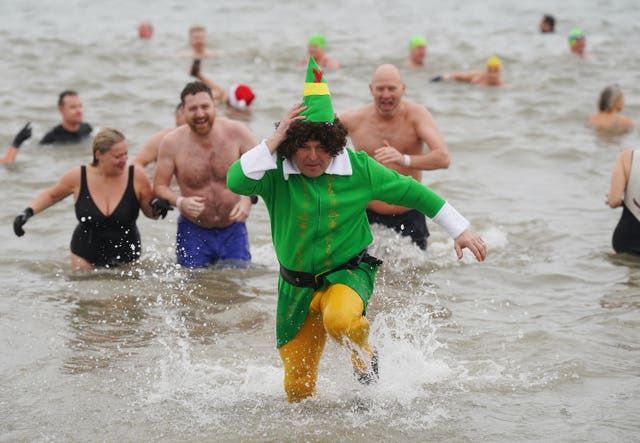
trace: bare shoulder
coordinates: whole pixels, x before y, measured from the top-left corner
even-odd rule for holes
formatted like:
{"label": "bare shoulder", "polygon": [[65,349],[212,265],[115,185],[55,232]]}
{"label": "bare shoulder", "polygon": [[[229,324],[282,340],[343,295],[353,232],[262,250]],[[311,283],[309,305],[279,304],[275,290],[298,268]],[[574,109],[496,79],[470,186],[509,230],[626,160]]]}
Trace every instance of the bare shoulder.
{"label": "bare shoulder", "polygon": [[361,122],[369,116],[373,115],[373,104],[369,104],[364,106],[346,111],[339,115],[339,119],[342,123],[347,129],[355,127]]}
{"label": "bare shoulder", "polygon": [[159,142],[159,146],[158,155],[169,156],[173,156],[175,152],[183,142],[188,135],[189,128],[186,124],[177,128],[169,130],[164,136],[160,138]]}

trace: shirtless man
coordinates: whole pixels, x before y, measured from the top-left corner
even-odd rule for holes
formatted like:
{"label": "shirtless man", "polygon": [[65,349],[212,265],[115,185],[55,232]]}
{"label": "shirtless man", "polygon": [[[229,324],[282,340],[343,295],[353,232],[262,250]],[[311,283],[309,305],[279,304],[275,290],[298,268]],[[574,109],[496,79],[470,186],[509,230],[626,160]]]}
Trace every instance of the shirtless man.
{"label": "shirtless man", "polygon": [[491,56],[486,63],[486,71],[456,72],[437,76],[431,79],[431,81],[452,80],[469,83],[480,86],[500,87],[504,85],[504,83],[501,79],[501,60],[495,56]]}
{"label": "shirtless man", "polygon": [[206,48],[206,38],[207,32],[205,27],[201,26],[194,26],[189,29],[189,41],[191,48],[191,52],[187,54],[194,59],[200,59],[212,57],[217,54],[213,51]]}
{"label": "shirtless man", "polygon": [[[411,176],[421,183],[423,170],[447,168],[450,162],[447,146],[430,112],[422,105],[403,99],[406,87],[397,68],[389,64],[383,64],[376,69],[369,87],[374,102],[357,109],[348,111],[338,117],[347,129],[351,140],[356,150],[363,150],[380,163],[402,174]],[[380,223],[393,228],[402,235],[411,237],[413,242],[422,249],[426,249],[428,233],[424,216],[419,212],[400,206],[387,204],[380,201],[372,201],[368,207],[367,214],[371,223]],[[424,144],[428,146],[428,152],[424,151]]]}
{"label": "shirtless man", "polygon": [[[166,199],[182,213],[178,220],[176,251],[178,262],[181,266],[191,268],[204,267],[219,261],[241,264],[250,261],[250,256],[247,232],[244,221],[248,218],[251,208],[251,199],[233,193],[225,186],[228,167],[245,152],[258,143],[244,124],[221,117],[216,117],[216,110],[211,91],[206,84],[195,81],[187,84],[180,94],[186,123],[167,134],[160,143],[154,181],[154,189],[157,196]],[[171,178],[175,175],[181,194],[176,194],[170,187]]]}

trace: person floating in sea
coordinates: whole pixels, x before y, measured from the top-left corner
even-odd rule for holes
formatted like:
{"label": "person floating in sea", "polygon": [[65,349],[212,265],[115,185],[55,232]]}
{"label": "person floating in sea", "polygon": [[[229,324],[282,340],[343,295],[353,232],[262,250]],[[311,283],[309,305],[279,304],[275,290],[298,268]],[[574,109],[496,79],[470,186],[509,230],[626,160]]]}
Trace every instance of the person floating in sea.
{"label": "person floating in sea", "polygon": [[326,54],[326,39],[323,34],[315,33],[309,37],[307,45],[307,52],[309,56],[314,58],[320,67],[326,69],[339,69],[341,66],[338,61]]}
{"label": "person floating in sea", "polygon": [[[215,104],[211,90],[206,84],[196,81],[187,84],[180,93],[186,123],[165,135],[160,144],[154,178],[154,190],[156,194],[178,208],[179,212],[176,246],[177,261],[183,267],[198,268],[216,264],[243,265],[251,260],[247,231],[245,223],[251,211],[252,199],[235,194],[226,187],[227,168],[244,153],[256,145],[256,141],[245,124],[222,117],[217,117]],[[173,191],[169,184],[174,175],[180,190],[180,195]]]}
{"label": "person floating in sea", "polygon": [[586,38],[585,34],[583,30],[579,28],[573,28],[568,37],[568,41],[571,53],[583,57],[585,54],[586,42]]}
{"label": "person floating in sea", "polygon": [[297,104],[283,117],[272,136],[247,152],[228,169],[227,182],[230,190],[243,195],[257,194],[263,198],[270,215],[272,239],[280,265],[276,327],[277,345],[284,368],[284,386],[289,402],[298,402],[315,394],[318,369],[327,334],[352,352],[352,363],[355,379],[366,385],[378,381],[378,354],[368,340],[369,326],[365,311],[373,291],[375,276],[381,261],[366,253],[373,237],[364,211],[371,200],[380,200],[420,210],[446,229],[454,239],[454,247],[459,259],[467,247],[480,262],[486,258],[486,247],[481,237],[469,229],[469,222],[441,197],[411,177],[405,176],[383,166],[364,152],[358,152],[345,148],[347,130],[334,114],[327,82],[318,65],[310,57],[304,89],[304,104]]}
{"label": "person floating in sea", "polygon": [[140,208],[148,218],[164,217],[169,209],[167,203],[154,198],[149,181],[143,170],[132,165],[127,167],[128,148],[124,135],[116,129],[106,128],[100,130],[93,141],[93,162],[89,165],[76,167],[66,172],[57,183],[40,193],[25,210],[14,219],[13,229],[16,236],[24,236],[24,224],[32,217],[72,194],[75,200],[75,212],[79,223],[73,233],[71,241],[71,270],[88,270],[98,267],[108,267],[133,262],[139,259],[141,252],[141,242],[136,223]]}
{"label": "person floating in sea", "polygon": [[632,119],[620,114],[624,106],[624,95],[619,85],[613,83],[602,90],[598,103],[598,112],[591,115],[588,120],[590,126],[599,131],[614,133],[622,133],[627,132],[634,127],[634,123]]}
{"label": "person floating in sea", "polygon": [[[351,140],[356,150],[364,150],[373,158],[385,166],[412,177],[421,183],[423,170],[433,170],[449,167],[450,161],[447,146],[431,113],[423,106],[407,100],[403,98],[406,88],[399,71],[394,65],[384,64],[375,69],[369,88],[374,102],[359,108],[345,112],[338,117],[348,131]],[[429,234],[424,215],[420,211],[379,201],[372,201],[367,208],[367,215],[370,223],[378,223],[394,229],[402,235],[411,237],[412,241],[422,249],[426,249]],[[428,151],[423,150],[426,144]]]}
{"label": "person floating in sea", "polygon": [[408,57],[404,65],[409,68],[421,68],[425,66],[425,60],[427,53],[427,41],[425,37],[421,35],[416,35],[409,41],[409,52]]}
{"label": "person floating in sea", "polygon": [[138,26],[138,35],[139,39],[146,40],[148,40],[152,38],[153,34],[153,27],[151,23],[147,21],[142,21]]}
{"label": "person floating in sea", "polygon": [[628,253],[640,255],[640,150],[626,150],[619,154],[612,173],[610,188],[607,199],[607,203],[612,209],[622,206],[623,210],[621,216],[612,236],[612,245],[616,253]]}
{"label": "person floating in sea", "polygon": [[501,60],[497,56],[493,56],[486,60],[486,71],[455,72],[436,76],[430,80],[432,81],[453,80],[456,81],[470,83],[475,85],[497,87],[506,85],[501,78],[502,64]]}

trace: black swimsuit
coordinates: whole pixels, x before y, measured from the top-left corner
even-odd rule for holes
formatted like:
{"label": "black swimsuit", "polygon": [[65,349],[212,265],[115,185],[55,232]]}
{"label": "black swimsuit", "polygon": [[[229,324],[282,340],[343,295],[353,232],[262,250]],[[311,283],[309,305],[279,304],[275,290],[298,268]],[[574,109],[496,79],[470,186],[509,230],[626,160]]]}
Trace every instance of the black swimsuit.
{"label": "black swimsuit", "polygon": [[612,244],[615,251],[619,253],[624,253],[640,254],[640,222],[623,203],[623,211],[620,219],[613,233]]}
{"label": "black swimsuit", "polygon": [[140,207],[134,188],[134,167],[132,164],[129,168],[129,174],[127,186],[121,199],[114,211],[109,216],[105,216],[95,204],[88,190],[86,175],[86,166],[81,166],[81,187],[75,206],[76,216],[79,222],[73,234],[71,241],[71,252],[85,259],[95,266],[110,266],[131,262],[139,258],[141,251],[140,235],[136,225]]}

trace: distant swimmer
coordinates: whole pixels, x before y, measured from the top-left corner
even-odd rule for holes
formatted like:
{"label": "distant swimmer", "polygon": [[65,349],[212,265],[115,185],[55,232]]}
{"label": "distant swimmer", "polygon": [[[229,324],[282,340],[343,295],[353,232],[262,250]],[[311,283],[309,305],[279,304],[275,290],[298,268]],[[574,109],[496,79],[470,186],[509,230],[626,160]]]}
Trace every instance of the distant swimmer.
{"label": "distant swimmer", "polygon": [[147,21],[142,21],[138,26],[138,35],[140,39],[145,40],[151,39],[153,35],[153,27],[151,23]]}
{"label": "distant swimmer", "polygon": [[420,35],[416,35],[410,40],[409,45],[409,54],[407,59],[405,62],[405,67],[412,68],[420,68],[424,67],[425,63],[424,63],[427,53],[427,42],[426,38]]}
{"label": "distant swimmer", "polygon": [[633,120],[620,114],[624,106],[624,95],[619,85],[615,84],[608,86],[601,92],[598,104],[599,112],[595,113],[590,116],[588,121],[590,126],[599,131],[620,133],[627,132],[633,128],[634,124]]}
{"label": "distant swimmer", "polygon": [[148,218],[164,217],[168,208],[157,200],[152,203],[153,195],[149,181],[143,170],[132,165],[127,167],[128,147],[124,136],[120,131],[110,128],[103,128],[96,136],[93,142],[93,162],[89,165],[76,167],[66,172],[57,183],[40,193],[26,209],[15,218],[13,228],[17,236],[24,235],[23,226],[30,218],[62,200],[70,194],[74,195],[76,216],[79,222],[73,234],[71,242],[71,269],[76,270],[88,270],[98,267],[108,267],[137,261],[141,252],[141,244],[136,222],[140,208]]}
{"label": "distant swimmer", "polygon": [[[369,87],[374,102],[356,109],[347,111],[340,115],[340,120],[347,129],[352,142],[357,151],[364,151],[380,163],[405,175],[409,175],[421,183],[423,170],[434,170],[448,167],[450,162],[447,146],[433,116],[424,106],[404,99],[406,87],[397,68],[389,64],[379,66],[375,71]],[[367,215],[370,223],[377,223],[391,228],[403,235],[411,238],[413,242],[422,249],[426,249],[429,234],[424,215],[416,210],[379,201],[373,201],[368,204]],[[425,153],[425,144],[428,149]]]}
{"label": "distant swimmer", "polygon": [[[316,33],[310,36],[308,40],[307,49],[308,55],[312,57],[321,68],[328,69],[339,69],[341,66],[339,62],[325,53],[326,45],[326,38],[322,34]],[[302,63],[306,63],[305,59]]]}
{"label": "distant swimmer", "polygon": [[[251,259],[247,231],[245,222],[250,214],[252,199],[235,194],[227,188],[226,181],[228,167],[245,152],[257,144],[249,129],[243,123],[216,116],[216,109],[210,88],[202,82],[196,81],[187,84],[181,92],[181,101],[183,105],[186,124],[168,133],[160,143],[154,179],[154,189],[157,195],[178,208],[179,212],[176,248],[177,261],[183,267],[198,268],[216,264],[246,265]],[[179,195],[169,186],[174,175],[180,190]]]}
{"label": "distant swimmer", "polygon": [[155,134],[145,142],[143,146],[134,159],[133,164],[143,168],[151,163],[155,163],[157,159],[158,150],[160,143],[164,137],[166,135],[174,129],[186,123],[184,117],[183,107],[181,103],[178,103],[175,110],[175,127],[163,129]]}
{"label": "distant swimmer", "polygon": [[179,54],[182,56],[188,56],[194,59],[201,59],[210,58],[220,54],[220,51],[214,51],[207,48],[207,29],[203,26],[194,26],[189,29],[189,39],[190,51],[184,51]]}
{"label": "distant swimmer", "polygon": [[585,34],[583,30],[579,28],[573,28],[568,37],[568,41],[571,53],[582,57],[584,55],[586,44],[586,38]]}
{"label": "distant swimmer", "polygon": [[17,156],[22,143],[28,139],[32,136],[32,129],[29,121],[16,135],[6,154],[0,159],[0,163],[10,163],[14,162]]}
{"label": "distant swimmer", "polygon": [[555,17],[549,14],[544,14],[539,25],[539,29],[541,33],[554,33],[555,31]]}
{"label": "distant swimmer", "polygon": [[251,110],[250,106],[253,102],[255,98],[255,94],[249,86],[241,83],[235,84],[226,89],[204,75],[202,71],[202,64],[196,59],[191,68],[190,74],[209,86],[213,95],[214,101],[226,104],[225,115],[230,118],[242,120],[247,120],[251,114]]}
{"label": "distant swimmer", "polygon": [[470,83],[476,85],[483,86],[498,87],[506,85],[501,79],[502,61],[496,56],[491,56],[486,62],[486,71],[456,72],[439,75],[431,79],[431,81],[452,80]]}
{"label": "distant swimmer", "polygon": [[91,125],[83,121],[83,103],[78,93],[72,90],[66,90],[59,94],[58,105],[58,109],[62,117],[62,122],[57,126],[53,128],[40,140],[39,144],[59,144],[78,143],[90,136],[92,129]]}
{"label": "distant swimmer", "polygon": [[612,236],[612,246],[616,253],[625,253],[640,254],[640,150],[624,150],[618,157],[612,173],[610,189],[606,203],[612,208],[623,207],[623,212]]}

